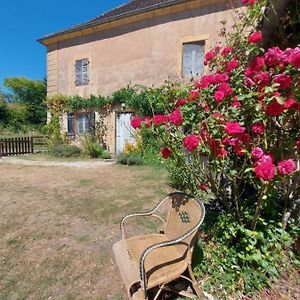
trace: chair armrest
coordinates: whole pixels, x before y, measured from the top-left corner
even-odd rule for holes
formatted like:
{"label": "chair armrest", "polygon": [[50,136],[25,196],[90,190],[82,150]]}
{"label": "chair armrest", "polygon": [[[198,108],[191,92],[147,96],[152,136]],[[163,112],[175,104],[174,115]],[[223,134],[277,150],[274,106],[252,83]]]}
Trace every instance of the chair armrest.
{"label": "chair armrest", "polygon": [[150,216],[158,218],[161,221],[165,224],[165,220],[164,220],[159,216],[153,213],[169,198],[167,197],[163,199],[153,208],[154,209],[144,212],[140,212],[129,214],[124,217],[123,218],[120,223],[120,227],[122,238],[123,239],[127,238],[126,237],[125,226],[125,221],[130,218],[132,217],[141,216]]}

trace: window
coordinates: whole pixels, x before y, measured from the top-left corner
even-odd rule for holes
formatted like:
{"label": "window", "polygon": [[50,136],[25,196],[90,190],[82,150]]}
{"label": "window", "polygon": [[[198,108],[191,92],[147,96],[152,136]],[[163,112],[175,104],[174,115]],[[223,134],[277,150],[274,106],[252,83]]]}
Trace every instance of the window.
{"label": "window", "polygon": [[182,74],[184,77],[191,76],[198,76],[203,74],[204,68],[204,50],[205,42],[203,41],[195,41],[197,42],[184,43],[183,46],[182,70]]}
{"label": "window", "polygon": [[81,113],[69,113],[68,116],[68,134],[69,136],[82,135],[89,132],[93,131],[94,127],[95,120],[95,116],[94,112],[83,113],[79,112]]}
{"label": "window", "polygon": [[76,60],[75,65],[75,84],[76,86],[87,85],[89,81],[89,74],[88,76],[89,70],[89,61],[87,58],[85,59]]}
{"label": "window", "polygon": [[70,136],[74,136],[75,134],[75,128],[74,124],[75,126],[74,119],[74,113],[68,113],[68,135]]}

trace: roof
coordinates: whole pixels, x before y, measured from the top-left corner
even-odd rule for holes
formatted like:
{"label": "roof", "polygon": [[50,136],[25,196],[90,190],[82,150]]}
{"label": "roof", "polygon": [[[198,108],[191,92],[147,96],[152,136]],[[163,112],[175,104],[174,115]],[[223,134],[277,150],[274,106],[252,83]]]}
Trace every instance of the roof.
{"label": "roof", "polygon": [[96,25],[98,25],[118,19],[127,17],[133,15],[139,14],[144,12],[154,10],[158,8],[169,6],[179,3],[183,2],[187,2],[190,0],[133,0],[109,11],[99,16],[81,24],[72,27],[55,33],[49,34],[37,40],[42,43],[46,40],[51,38],[76,31]]}

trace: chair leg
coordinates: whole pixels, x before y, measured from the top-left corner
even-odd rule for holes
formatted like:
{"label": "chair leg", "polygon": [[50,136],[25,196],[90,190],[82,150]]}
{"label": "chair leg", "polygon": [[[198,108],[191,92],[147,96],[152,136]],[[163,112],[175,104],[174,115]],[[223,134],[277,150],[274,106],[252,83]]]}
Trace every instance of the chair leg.
{"label": "chair leg", "polygon": [[195,278],[193,273],[191,265],[189,263],[188,269],[190,277],[192,281],[192,286],[196,294],[199,299],[204,300],[207,298],[205,297],[203,292]]}

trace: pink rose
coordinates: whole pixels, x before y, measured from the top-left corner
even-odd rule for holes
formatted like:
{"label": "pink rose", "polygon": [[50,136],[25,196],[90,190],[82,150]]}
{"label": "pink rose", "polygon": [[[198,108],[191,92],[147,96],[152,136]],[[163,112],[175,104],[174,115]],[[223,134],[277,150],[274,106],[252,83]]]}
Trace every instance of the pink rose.
{"label": "pink rose", "polygon": [[169,158],[172,153],[173,152],[169,149],[165,147],[161,148],[161,153],[164,159],[165,159]]}
{"label": "pink rose", "polygon": [[275,165],[271,162],[260,162],[255,166],[254,170],[256,177],[263,180],[268,181],[272,180],[275,176]]}
{"label": "pink rose", "polygon": [[284,108],[290,110],[298,110],[300,107],[300,103],[295,101],[295,100],[291,98],[287,100],[283,103]]}
{"label": "pink rose", "polygon": [[220,91],[224,93],[225,97],[231,96],[233,94],[233,90],[227,82],[223,82],[219,85],[218,90],[219,91]]}
{"label": "pink rose", "polygon": [[267,106],[266,113],[267,115],[272,116],[279,116],[284,110],[285,109],[283,105],[279,104],[275,99]]}
{"label": "pink rose", "polygon": [[168,122],[168,117],[164,115],[154,115],[153,120],[154,125],[156,126],[160,125],[165,124]]}
{"label": "pink rose", "polygon": [[278,172],[282,175],[287,175],[291,173],[296,170],[296,164],[294,160],[290,159],[286,160],[284,160],[279,162],[277,168],[278,168]]}
{"label": "pink rose", "polygon": [[238,101],[234,101],[231,103],[231,107],[233,107],[237,108],[237,109],[241,107],[241,103]]}
{"label": "pink rose", "polygon": [[261,32],[257,32],[259,31],[251,33],[248,37],[248,42],[251,43],[257,44],[258,43],[262,40],[262,36]]}
{"label": "pink rose", "polygon": [[226,66],[226,72],[228,72],[228,73],[235,69],[239,66],[239,61],[235,59],[234,59],[230,61],[229,61]]}
{"label": "pink rose", "polygon": [[245,5],[254,5],[257,0],[242,0],[242,3]]}
{"label": "pink rose", "polygon": [[203,191],[206,191],[207,190],[207,186],[203,183],[200,185],[200,189]]}
{"label": "pink rose", "polygon": [[142,123],[142,119],[138,117],[134,117],[131,121],[131,126],[135,129],[140,128]]}
{"label": "pink rose", "polygon": [[289,58],[289,63],[295,67],[296,68],[300,68],[300,47],[299,49],[298,47],[294,49],[291,54]]}
{"label": "pink rose", "polygon": [[253,79],[255,83],[261,87],[263,87],[269,84],[271,80],[271,79],[270,75],[266,72],[263,72],[261,71],[259,72],[255,75]]}
{"label": "pink rose", "polygon": [[176,106],[183,106],[188,103],[188,100],[186,99],[180,99],[176,102]]}
{"label": "pink rose", "polygon": [[194,135],[189,135],[191,136],[186,136],[184,140],[183,139],[183,144],[185,148],[191,152],[195,150],[197,148],[199,141],[198,142],[198,137]]}
{"label": "pink rose", "polygon": [[261,159],[263,157],[264,153],[264,152],[260,147],[256,147],[252,150],[251,154],[253,158],[255,161]]}
{"label": "pink rose", "polygon": [[175,124],[173,125],[180,126],[182,123],[182,118],[181,113],[179,108],[176,109],[176,110],[172,112],[169,116],[169,119],[170,123]]}
{"label": "pink rose", "polygon": [[272,66],[276,66],[280,64],[282,60],[283,51],[281,49],[277,47],[272,47],[274,48],[269,48],[267,52],[266,52],[264,56],[265,60],[265,63],[270,67]]}
{"label": "pink rose", "polygon": [[222,101],[225,97],[225,95],[223,91],[217,91],[213,94],[215,95],[213,96],[216,101],[218,102],[222,102]]}
{"label": "pink rose", "polygon": [[223,50],[221,51],[221,55],[224,56],[226,56],[232,52],[233,48],[231,47],[227,47],[223,48]]}
{"label": "pink rose", "polygon": [[206,52],[205,59],[204,63],[206,64],[215,58],[217,55],[215,52],[211,51],[207,53]]}
{"label": "pink rose", "polygon": [[265,130],[265,127],[263,123],[261,122],[258,122],[254,123],[251,127],[252,132],[254,132],[256,134],[263,134]]}
{"label": "pink rose", "polygon": [[227,122],[225,128],[226,133],[231,136],[238,135],[242,133],[246,130],[246,128],[241,126],[238,122]]}
{"label": "pink rose", "polygon": [[199,90],[192,90],[191,89],[190,94],[193,100],[197,99],[199,95]]}
{"label": "pink rose", "polygon": [[282,89],[289,88],[292,84],[292,82],[293,84],[292,79],[290,75],[281,74],[277,74],[279,75],[275,75],[274,80],[273,79],[274,83],[275,83],[279,84],[279,88]]}

